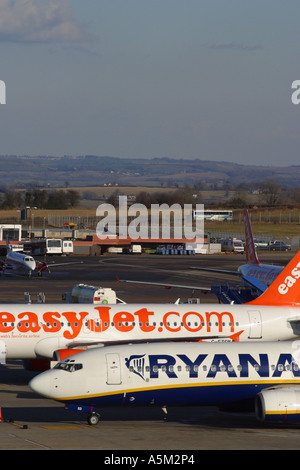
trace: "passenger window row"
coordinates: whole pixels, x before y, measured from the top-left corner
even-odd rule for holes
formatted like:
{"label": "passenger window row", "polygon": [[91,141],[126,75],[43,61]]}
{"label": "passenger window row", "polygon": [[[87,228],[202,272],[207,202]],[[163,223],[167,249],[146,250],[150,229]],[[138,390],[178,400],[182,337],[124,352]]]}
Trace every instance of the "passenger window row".
{"label": "passenger window row", "polygon": [[[195,327],[201,326],[204,327],[206,323],[202,322],[200,323],[196,322],[186,322],[186,324],[183,322],[167,322],[167,326],[172,327],[184,326]],[[128,322],[124,322],[124,326],[137,326],[135,325],[143,326],[144,322],[137,322],[139,323],[134,322],[130,323]],[[14,327],[16,323],[3,322],[4,327]],[[59,326],[64,327],[64,322],[53,322],[53,327]],[[217,322],[213,323],[208,321],[208,327],[216,326],[217,327],[221,325]],[[153,321],[153,325],[146,321],[145,326],[152,326],[156,327],[157,323]],[[162,328],[165,324],[161,322],[157,324]],[[75,322],[73,326],[77,327],[79,326],[79,322]],[[96,327],[100,327],[101,323],[96,321]],[[228,322],[228,326],[230,327],[234,326],[232,322]],[[36,327],[37,325],[35,322],[31,323],[32,327]],[[106,322],[104,322],[104,327],[108,327],[110,325]],[[27,328],[31,325],[27,322],[24,323]],[[52,326],[48,321],[45,325],[48,327]],[[89,322],[85,322],[84,326],[89,327]],[[122,322],[118,322],[116,326],[122,326]],[[110,326],[114,327],[115,323],[111,321]],[[66,326],[71,327],[72,325],[69,321]],[[23,326],[20,321],[17,325],[19,327]],[[226,326],[226,322],[222,322],[222,326]],[[235,326],[238,327],[240,323],[236,322]],[[40,324],[41,328],[44,324],[45,323],[41,322]]]}
{"label": "passenger window row", "polygon": [[[160,367],[156,365],[151,367],[153,372],[158,372],[159,369],[163,371],[174,372],[176,368],[178,372],[184,371],[182,370],[188,371],[192,371],[196,372],[200,369],[198,365],[193,365],[192,367],[188,365],[184,366],[179,365],[175,367],[172,365],[168,366],[164,365],[160,366]],[[293,370],[295,371],[299,371],[299,365],[296,363],[286,365],[280,364],[278,366],[278,371],[289,371]],[[231,364],[227,366],[223,365],[220,366],[220,371],[225,372],[227,371],[230,372],[234,371],[234,367]],[[216,372],[217,370],[217,365],[211,365],[208,369],[208,366],[204,365],[202,367],[203,372],[211,371]],[[136,367],[130,366],[129,369],[130,372],[139,371],[137,372],[142,372],[143,370],[141,366]],[[262,368],[258,363],[253,366],[254,370],[258,371]],[[237,371],[242,371],[242,366],[240,364],[236,367]],[[150,365],[145,367],[146,372],[150,372]],[[275,371],[276,367],[275,365],[271,365],[271,370]]]}

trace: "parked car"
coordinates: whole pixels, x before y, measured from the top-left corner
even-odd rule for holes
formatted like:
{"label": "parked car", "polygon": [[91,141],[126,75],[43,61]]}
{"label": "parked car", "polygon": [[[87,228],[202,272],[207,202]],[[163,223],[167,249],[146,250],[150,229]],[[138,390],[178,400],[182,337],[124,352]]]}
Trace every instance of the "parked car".
{"label": "parked car", "polygon": [[279,241],[277,240],[270,244],[270,250],[275,251],[287,251],[291,250],[291,246],[281,241]]}
{"label": "parked car", "polygon": [[269,243],[268,241],[260,240],[256,240],[255,238],[254,242],[256,249],[261,250],[268,250],[269,248]]}

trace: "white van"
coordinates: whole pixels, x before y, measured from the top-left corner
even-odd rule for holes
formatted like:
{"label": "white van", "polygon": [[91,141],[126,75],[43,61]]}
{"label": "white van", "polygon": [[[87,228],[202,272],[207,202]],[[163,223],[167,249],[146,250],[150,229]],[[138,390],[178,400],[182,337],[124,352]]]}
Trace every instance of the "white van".
{"label": "white van", "polygon": [[244,244],[241,240],[234,238],[229,238],[227,239],[222,239],[221,242],[221,250],[227,252],[234,252],[243,254],[244,252]]}

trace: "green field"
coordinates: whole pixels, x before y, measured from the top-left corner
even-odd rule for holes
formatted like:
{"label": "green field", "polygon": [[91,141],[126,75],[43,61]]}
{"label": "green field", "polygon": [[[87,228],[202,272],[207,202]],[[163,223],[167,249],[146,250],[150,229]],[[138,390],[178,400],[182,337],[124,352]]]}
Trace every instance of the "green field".
{"label": "green field", "polygon": [[[252,222],[252,231],[254,235],[263,237],[263,235],[268,235],[272,236],[276,239],[281,239],[295,237],[300,237],[300,225],[295,223],[284,223],[280,224],[268,223],[258,223]],[[244,233],[244,224],[240,223],[213,223],[214,222],[209,223],[205,222],[205,232],[215,232],[238,233]]]}

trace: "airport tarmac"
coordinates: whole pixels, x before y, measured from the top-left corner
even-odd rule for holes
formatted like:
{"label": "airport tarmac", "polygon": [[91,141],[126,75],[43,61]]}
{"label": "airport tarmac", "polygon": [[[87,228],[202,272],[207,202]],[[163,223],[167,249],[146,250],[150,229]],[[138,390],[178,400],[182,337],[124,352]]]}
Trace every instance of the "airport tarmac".
{"label": "airport tarmac", "polygon": [[[0,449],[5,450],[101,450],[100,459],[110,458],[113,451],[119,450],[119,455],[130,451],[148,450],[198,455],[198,450],[290,450],[300,448],[300,426],[263,425],[257,421],[253,413],[223,412],[213,407],[169,408],[167,415],[159,408],[144,407],[136,409],[100,409],[101,419],[97,426],[88,426],[85,414],[66,411],[63,405],[43,398],[33,393],[28,386],[29,379],[37,372],[24,371],[20,360],[1,366],[0,401],[1,416],[0,429]],[[108,255],[99,257],[49,258],[52,265],[51,273],[44,273],[43,277],[28,279],[17,276],[1,276],[1,302],[24,302],[24,292],[30,292],[32,303],[36,302],[36,293],[45,292],[46,302],[61,302],[63,293],[72,289],[75,284],[82,283],[113,288],[125,302],[173,302],[179,297],[185,302],[189,296],[199,297],[202,303],[218,301],[211,294],[207,295],[191,290],[174,288],[169,289],[118,282],[116,278],[207,286],[229,280],[220,275],[191,270],[189,266],[219,267],[225,269],[235,269],[246,260],[243,255],[205,255],[168,257],[151,255]],[[267,253],[260,255],[261,262],[285,265],[292,257],[292,253]],[[63,262],[79,260],[84,264],[67,265],[56,270],[52,261]],[[230,281],[236,283],[235,277]]]}

